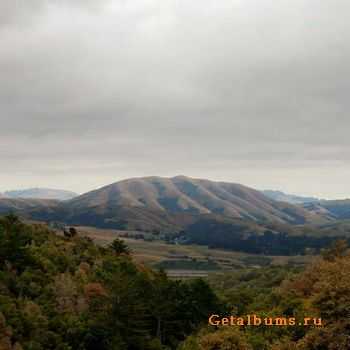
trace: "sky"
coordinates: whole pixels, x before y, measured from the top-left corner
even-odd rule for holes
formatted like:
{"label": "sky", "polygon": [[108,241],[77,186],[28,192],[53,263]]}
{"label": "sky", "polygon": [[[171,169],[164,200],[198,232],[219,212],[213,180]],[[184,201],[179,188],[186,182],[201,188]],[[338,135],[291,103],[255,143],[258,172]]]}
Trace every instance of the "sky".
{"label": "sky", "polygon": [[33,187],[62,188],[82,193],[125,178],[151,175],[172,176],[183,174],[188,176],[240,183],[259,189],[277,189],[292,193],[316,196],[322,198],[350,198],[350,81],[349,76],[350,64],[350,2],[346,0],[206,0],[197,1],[176,0],[0,0],[0,191]]}

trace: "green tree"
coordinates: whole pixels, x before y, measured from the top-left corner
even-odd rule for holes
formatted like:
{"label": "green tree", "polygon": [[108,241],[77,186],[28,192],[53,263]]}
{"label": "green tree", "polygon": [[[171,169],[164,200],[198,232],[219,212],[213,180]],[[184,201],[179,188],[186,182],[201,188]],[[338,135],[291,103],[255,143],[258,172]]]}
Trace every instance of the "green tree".
{"label": "green tree", "polygon": [[12,267],[23,270],[25,268],[26,264],[30,263],[30,255],[28,252],[28,247],[32,239],[29,229],[22,224],[16,216],[10,214],[1,219],[0,224],[0,267],[7,263],[10,263]]}
{"label": "green tree", "polygon": [[124,255],[129,255],[131,252],[130,248],[126,245],[124,241],[118,238],[116,238],[109,246],[112,251],[117,255],[126,254]]}

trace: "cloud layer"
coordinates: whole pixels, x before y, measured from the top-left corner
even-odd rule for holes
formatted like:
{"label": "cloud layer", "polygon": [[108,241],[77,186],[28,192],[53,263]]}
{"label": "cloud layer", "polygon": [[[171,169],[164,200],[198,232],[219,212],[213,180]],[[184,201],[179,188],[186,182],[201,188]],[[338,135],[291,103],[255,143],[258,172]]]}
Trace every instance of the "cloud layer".
{"label": "cloud layer", "polygon": [[350,41],[349,2],[344,0],[233,0],[191,2],[163,0],[74,1],[42,0],[22,1],[5,0],[0,3],[0,157],[1,175],[0,190],[40,185],[62,187],[82,192],[129,176],[186,174],[192,176],[239,182],[260,188],[277,188],[294,192],[330,197],[350,197],[349,173],[350,120],[349,81]]}

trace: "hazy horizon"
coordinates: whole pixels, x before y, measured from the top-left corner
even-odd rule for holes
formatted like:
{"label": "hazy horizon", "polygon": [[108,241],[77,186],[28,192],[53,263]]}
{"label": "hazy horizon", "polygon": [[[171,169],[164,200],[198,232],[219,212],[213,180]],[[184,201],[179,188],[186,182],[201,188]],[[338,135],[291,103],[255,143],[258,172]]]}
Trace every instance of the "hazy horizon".
{"label": "hazy horizon", "polygon": [[348,17],[350,2],[343,0],[308,1],[236,0],[189,2],[183,1],[127,0],[49,1],[43,0],[23,1],[3,0],[0,4],[0,168],[0,191],[37,187],[60,188],[82,193],[129,177],[186,175],[192,177],[239,183],[258,189],[271,189],[293,194],[333,199],[350,198],[350,167],[349,156],[350,102],[349,98],[350,24]]}

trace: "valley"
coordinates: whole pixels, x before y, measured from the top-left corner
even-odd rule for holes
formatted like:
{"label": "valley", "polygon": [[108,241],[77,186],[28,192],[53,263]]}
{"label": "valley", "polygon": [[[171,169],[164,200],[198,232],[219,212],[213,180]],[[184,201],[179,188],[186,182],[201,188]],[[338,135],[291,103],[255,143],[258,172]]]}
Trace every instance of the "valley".
{"label": "valley", "polygon": [[[305,203],[293,204],[273,199],[261,192],[240,184],[191,178],[182,175],[169,178],[155,176],[123,180],[86,193],[68,200],[29,198],[0,198],[0,215],[12,212],[26,220],[31,220],[48,223],[52,227],[77,226],[96,227],[95,236],[105,237],[110,230],[123,232],[126,240],[131,239],[131,246],[136,246],[142,253],[141,244],[146,245],[149,252],[155,249],[150,245],[165,244],[175,247],[181,242],[181,247],[202,247],[211,251],[224,249],[228,251],[267,256],[294,256],[317,255],[335,240],[341,238],[350,240],[349,201],[318,201],[303,197],[297,197]],[[198,270],[214,270],[226,263],[208,260],[204,252],[203,259],[192,252],[184,261],[177,261],[162,259],[161,266],[168,269],[176,264],[176,269],[187,269],[191,267]],[[126,233],[135,231],[139,239],[134,241]],[[157,260],[156,255],[144,254],[146,260]],[[227,265],[239,266],[243,263],[234,259]],[[40,190],[42,194],[53,194],[54,190]],[[165,247],[158,247],[160,251]],[[17,194],[21,191],[12,191]]]}
{"label": "valley", "polygon": [[90,237],[97,245],[107,246],[117,237],[123,239],[131,249],[134,260],[138,263],[146,265],[155,268],[164,268],[171,277],[191,277],[206,276],[211,273],[215,273],[242,269],[247,268],[260,268],[268,266],[302,266],[311,262],[315,257],[311,255],[279,256],[265,256],[221,249],[211,249],[206,246],[193,244],[188,245],[178,244],[168,244],[160,240],[147,240],[131,238],[132,236],[139,235],[141,232],[132,231],[128,232],[129,237],[125,238],[126,231],[93,228],[93,227],[79,226],[75,227],[81,236]]}

